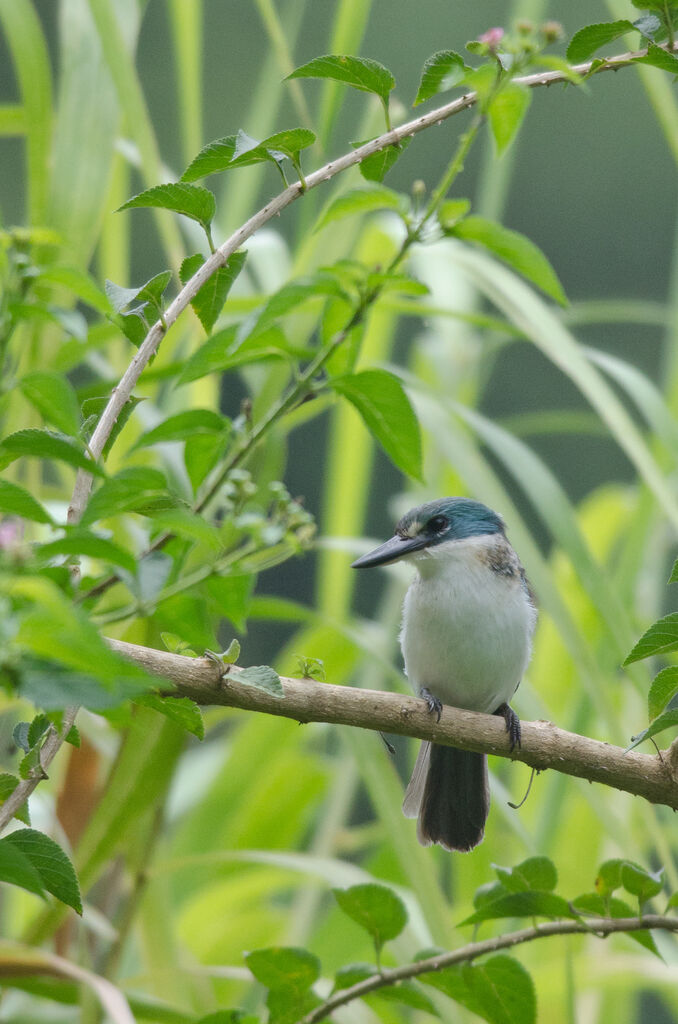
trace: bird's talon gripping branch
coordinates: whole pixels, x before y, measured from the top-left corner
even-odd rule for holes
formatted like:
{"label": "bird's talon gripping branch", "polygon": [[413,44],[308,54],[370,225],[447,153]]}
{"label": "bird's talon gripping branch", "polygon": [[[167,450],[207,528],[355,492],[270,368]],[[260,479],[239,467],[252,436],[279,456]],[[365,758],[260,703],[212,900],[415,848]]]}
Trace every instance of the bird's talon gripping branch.
{"label": "bird's talon gripping branch", "polygon": [[504,718],[506,729],[509,735],[511,753],[516,747],[521,748],[521,730],[520,719],[510,706],[506,703],[503,703],[495,710],[494,715],[500,716]]}
{"label": "bird's talon gripping branch", "polygon": [[427,703],[428,712],[432,714],[435,713],[437,722],[440,721],[443,704],[441,700],[430,692],[426,687],[420,687],[420,697]]}

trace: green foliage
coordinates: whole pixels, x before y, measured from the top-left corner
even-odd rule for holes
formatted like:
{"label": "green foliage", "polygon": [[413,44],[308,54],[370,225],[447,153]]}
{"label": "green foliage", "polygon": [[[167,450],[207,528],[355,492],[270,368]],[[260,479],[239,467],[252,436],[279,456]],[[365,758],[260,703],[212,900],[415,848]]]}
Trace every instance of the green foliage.
{"label": "green foliage", "polygon": [[13,883],[39,895],[47,892],[75,910],[79,914],[83,914],[79,887],[73,866],[56,842],[42,833],[29,828],[15,831],[0,840],[0,880]]}
{"label": "green foliage", "polygon": [[390,889],[374,884],[355,885],[347,890],[334,889],[334,895],[342,911],[368,932],[373,941],[378,963],[384,943],[398,937],[407,924],[407,912],[401,900]]}
{"label": "green foliage", "polygon": [[447,91],[462,83],[467,73],[470,69],[459,54],[450,50],[444,50],[434,54],[425,62],[422,72],[419,87],[413,105],[415,106],[439,93]]}

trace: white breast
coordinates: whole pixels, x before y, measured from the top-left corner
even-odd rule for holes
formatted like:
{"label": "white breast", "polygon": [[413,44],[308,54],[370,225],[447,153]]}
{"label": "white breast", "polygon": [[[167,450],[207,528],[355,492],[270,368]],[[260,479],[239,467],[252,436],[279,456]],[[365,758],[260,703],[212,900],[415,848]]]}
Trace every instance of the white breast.
{"label": "white breast", "polygon": [[517,557],[505,538],[484,536],[439,544],[412,557],[418,572],[405,597],[401,644],[407,675],[415,691],[425,686],[445,704],[490,713],[513,696],[529,660],[536,613],[521,577]]}

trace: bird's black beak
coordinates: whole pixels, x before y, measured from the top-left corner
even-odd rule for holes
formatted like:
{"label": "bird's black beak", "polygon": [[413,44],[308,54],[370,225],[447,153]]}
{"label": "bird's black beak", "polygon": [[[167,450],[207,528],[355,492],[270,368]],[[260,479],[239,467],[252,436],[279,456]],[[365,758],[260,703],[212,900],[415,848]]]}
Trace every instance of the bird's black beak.
{"label": "bird's black beak", "polygon": [[411,538],[396,535],[372,551],[354,561],[351,567],[356,568],[374,567],[391,563],[409,554],[426,546],[428,542],[428,538],[420,536]]}

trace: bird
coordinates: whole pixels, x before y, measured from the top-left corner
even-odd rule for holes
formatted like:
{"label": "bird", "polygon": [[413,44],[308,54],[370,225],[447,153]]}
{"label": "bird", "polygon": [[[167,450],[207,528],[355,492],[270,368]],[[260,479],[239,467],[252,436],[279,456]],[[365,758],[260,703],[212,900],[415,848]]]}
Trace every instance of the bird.
{"label": "bird", "polygon": [[[507,536],[503,517],[481,502],[456,495],[429,501],[410,510],[398,521],[392,538],[352,563],[353,568],[369,568],[406,560],[417,570],[404,600],[400,642],[407,679],[439,719],[443,705],[503,716],[512,749],[520,745],[520,720],[509,704],[529,663],[537,612],[524,569]],[[482,841],[490,803],[486,755],[423,741],[403,801],[404,816],[417,819],[417,838],[422,845],[438,844],[450,851],[469,852]]]}

